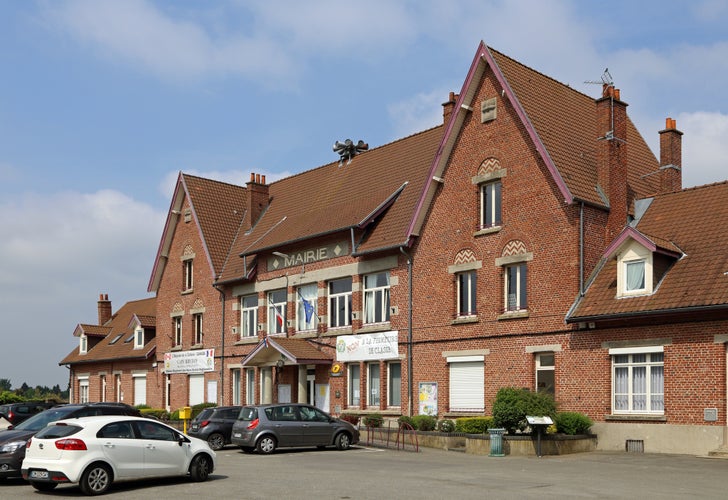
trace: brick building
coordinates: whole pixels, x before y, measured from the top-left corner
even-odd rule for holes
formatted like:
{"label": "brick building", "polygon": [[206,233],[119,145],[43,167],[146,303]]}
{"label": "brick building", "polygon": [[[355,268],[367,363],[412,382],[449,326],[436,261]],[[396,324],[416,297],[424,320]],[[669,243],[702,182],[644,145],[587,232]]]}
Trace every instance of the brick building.
{"label": "brick building", "polygon": [[627,440],[642,442],[646,451],[705,453],[726,443],[728,302],[725,217],[728,213],[728,183],[682,189],[681,134],[671,118],[660,133],[660,159],[655,157],[630,119],[620,91],[608,82],[595,100],[480,43],[461,89],[443,104],[443,125],[370,150],[363,141],[336,143],[339,160],[270,184],[254,173],[244,187],[180,174],[148,288],[156,294],[156,364],[147,392],[150,404],[174,409],[204,401],[231,404],[305,400],[334,413],[433,414],[442,417],[489,414],[498,388],[512,386],[552,392],[561,409],[588,413],[603,449],[624,449]]}

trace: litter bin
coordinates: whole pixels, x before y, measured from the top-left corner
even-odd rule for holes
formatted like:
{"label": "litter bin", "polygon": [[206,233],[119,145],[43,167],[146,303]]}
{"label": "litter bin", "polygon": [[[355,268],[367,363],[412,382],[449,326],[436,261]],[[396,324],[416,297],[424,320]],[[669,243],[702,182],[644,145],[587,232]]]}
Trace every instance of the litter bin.
{"label": "litter bin", "polygon": [[501,457],[505,456],[503,445],[503,436],[505,433],[505,428],[494,428],[488,430],[490,437],[490,452],[489,456],[494,457]]}

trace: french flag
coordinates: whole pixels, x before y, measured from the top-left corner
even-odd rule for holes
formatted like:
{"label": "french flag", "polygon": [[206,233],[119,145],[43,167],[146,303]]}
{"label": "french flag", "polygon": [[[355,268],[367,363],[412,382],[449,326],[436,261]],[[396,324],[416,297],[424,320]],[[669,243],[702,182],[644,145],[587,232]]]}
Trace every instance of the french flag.
{"label": "french flag", "polygon": [[269,297],[269,302],[272,306],[275,312],[276,318],[278,325],[282,327],[284,323],[284,319],[277,307],[273,302],[270,296]]}

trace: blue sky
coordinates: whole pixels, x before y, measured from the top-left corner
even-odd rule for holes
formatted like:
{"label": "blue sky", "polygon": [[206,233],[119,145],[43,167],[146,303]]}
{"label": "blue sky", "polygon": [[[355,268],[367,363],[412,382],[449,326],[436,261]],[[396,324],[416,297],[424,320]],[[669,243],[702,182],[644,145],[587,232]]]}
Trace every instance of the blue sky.
{"label": "blue sky", "polygon": [[336,140],[363,140],[374,147],[438,124],[448,91],[459,91],[480,41],[595,98],[601,88],[583,82],[598,79],[608,67],[633,120],[655,152],[667,116],[675,118],[683,136],[684,187],[728,180],[728,1],[588,1],[524,0],[308,1],[0,0],[0,271],[0,310],[5,328],[0,376],[15,384],[66,385],[69,371],[57,363],[78,344],[72,333],[77,323],[95,323],[97,295],[107,292],[115,310],[126,301],[148,297],[146,290],[176,174],[181,171],[242,184],[252,172],[266,174],[269,181],[338,160],[331,147]]}

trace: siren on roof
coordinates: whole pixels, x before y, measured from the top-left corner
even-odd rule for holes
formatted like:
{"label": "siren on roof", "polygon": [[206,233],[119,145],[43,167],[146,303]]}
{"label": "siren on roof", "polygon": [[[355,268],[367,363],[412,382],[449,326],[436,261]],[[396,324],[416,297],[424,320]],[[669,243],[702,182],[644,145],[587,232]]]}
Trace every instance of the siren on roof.
{"label": "siren on roof", "polygon": [[339,165],[341,166],[346,158],[348,166],[353,157],[360,153],[368,150],[369,145],[361,140],[359,140],[355,145],[351,139],[346,139],[344,142],[336,141],[333,146],[333,151],[340,155]]}

